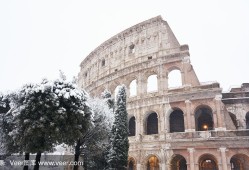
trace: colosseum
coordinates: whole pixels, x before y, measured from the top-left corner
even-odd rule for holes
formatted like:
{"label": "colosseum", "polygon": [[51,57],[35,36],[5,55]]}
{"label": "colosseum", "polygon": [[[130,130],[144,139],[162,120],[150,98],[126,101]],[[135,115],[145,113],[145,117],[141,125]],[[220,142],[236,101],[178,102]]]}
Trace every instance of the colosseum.
{"label": "colosseum", "polygon": [[161,16],[158,16],[137,24],[121,32],[104,42],[93,51],[84,59],[80,65],[81,69],[79,75],[78,85],[85,89],[93,96],[99,96],[106,88],[115,95],[115,90],[118,85],[123,84],[127,86],[127,106],[129,125],[129,140],[130,144],[128,170],[135,170],[249,170],[249,83],[243,83],[240,88],[232,88],[228,93],[223,93],[219,83],[215,82],[201,83],[195,73],[193,66],[191,65],[188,45],[180,45],[174,34],[166,21],[163,20]]}

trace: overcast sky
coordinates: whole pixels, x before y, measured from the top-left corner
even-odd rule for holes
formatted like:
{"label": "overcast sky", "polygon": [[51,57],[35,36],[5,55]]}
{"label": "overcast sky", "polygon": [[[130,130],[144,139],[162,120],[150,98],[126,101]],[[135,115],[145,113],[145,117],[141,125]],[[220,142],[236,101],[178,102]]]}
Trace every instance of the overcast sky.
{"label": "overcast sky", "polygon": [[249,1],[245,0],[208,0],[204,1],[196,0],[155,0],[151,1],[139,0],[128,0],[124,1],[110,0],[101,1],[91,0],[89,1],[77,0],[0,0],[0,91],[4,92],[8,90],[12,90],[20,88],[23,84],[40,82],[42,78],[54,79],[59,77],[59,70],[63,70],[69,79],[77,75],[80,69],[79,64],[84,58],[100,44],[114,35],[138,23],[156,16],[161,15],[169,24],[180,44],[188,44],[190,49],[190,55],[192,64],[198,77],[201,82],[211,81],[215,81],[219,82],[224,91],[228,91],[230,86],[239,86],[244,82],[249,82]]}

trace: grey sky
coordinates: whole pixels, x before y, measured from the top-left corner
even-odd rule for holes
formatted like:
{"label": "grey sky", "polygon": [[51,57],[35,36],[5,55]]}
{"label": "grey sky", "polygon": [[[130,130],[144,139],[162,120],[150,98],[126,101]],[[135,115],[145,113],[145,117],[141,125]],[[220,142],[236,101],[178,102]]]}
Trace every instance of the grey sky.
{"label": "grey sky", "polygon": [[189,44],[191,61],[198,77],[201,82],[212,81],[218,81],[225,92],[232,86],[239,86],[244,82],[249,82],[248,76],[249,70],[249,47],[248,43],[249,37],[249,1],[243,0],[219,0],[200,1],[198,0],[164,0],[144,1],[140,0],[134,1],[130,0],[122,1],[108,0],[102,1],[90,0],[92,1],[74,0],[44,0],[40,1],[36,0],[0,0],[0,91],[13,90],[20,87],[25,83],[34,82],[39,82],[43,78],[54,79],[58,77],[60,68],[70,78],[77,75],[79,71],[79,64],[90,52],[103,42],[121,31],[138,23],[156,16],[161,15],[169,24],[180,44]]}

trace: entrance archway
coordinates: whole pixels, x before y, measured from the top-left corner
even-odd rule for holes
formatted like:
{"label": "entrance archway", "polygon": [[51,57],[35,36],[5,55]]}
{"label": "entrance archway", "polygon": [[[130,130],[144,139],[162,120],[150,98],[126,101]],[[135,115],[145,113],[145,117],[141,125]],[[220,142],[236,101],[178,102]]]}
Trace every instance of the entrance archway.
{"label": "entrance archway", "polygon": [[176,154],[178,155],[174,155],[172,160],[171,161],[171,169],[174,170],[187,170],[187,166],[186,159],[181,155]]}
{"label": "entrance archway", "polygon": [[131,156],[128,160],[128,165],[127,170],[136,170],[135,159],[132,157]]}
{"label": "entrance archway", "polygon": [[209,154],[204,154],[206,155],[201,156],[199,160],[199,170],[218,170],[218,165],[217,161],[214,156]]}
{"label": "entrance archway", "polygon": [[203,106],[196,110],[195,115],[195,121],[196,127],[196,131],[200,131],[213,130],[214,126],[213,119],[213,115],[212,110],[208,107]]}
{"label": "entrance archway", "polygon": [[154,156],[150,156],[147,162],[146,166],[146,170],[159,170],[159,161],[157,157],[153,155]]}
{"label": "entrance archway", "polygon": [[248,169],[249,165],[249,157],[243,154],[237,154],[233,156],[230,160],[230,162],[231,170],[246,170],[247,167]]}

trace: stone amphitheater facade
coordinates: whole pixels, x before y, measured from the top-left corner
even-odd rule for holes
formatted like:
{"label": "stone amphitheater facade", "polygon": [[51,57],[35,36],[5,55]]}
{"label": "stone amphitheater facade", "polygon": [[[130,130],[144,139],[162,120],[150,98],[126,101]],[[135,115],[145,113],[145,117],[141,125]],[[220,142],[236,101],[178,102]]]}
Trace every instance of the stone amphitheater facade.
{"label": "stone amphitheater facade", "polygon": [[[242,84],[240,88],[233,88],[229,93],[223,93],[218,82],[200,83],[196,75],[193,66],[191,65],[188,45],[180,45],[167,22],[163,20],[161,16],[157,16],[133,26],[112,37],[100,45],[83,60],[80,65],[81,69],[78,78],[78,82],[79,86],[85,89],[93,96],[99,96],[106,88],[114,94],[117,86],[123,83],[127,88],[127,106],[129,125],[129,140],[130,144],[128,169],[146,170],[150,169],[157,170],[228,170],[232,169],[241,170],[249,170],[249,83]],[[170,83],[175,80],[171,75],[174,71],[179,76],[178,85],[172,86]]]}

